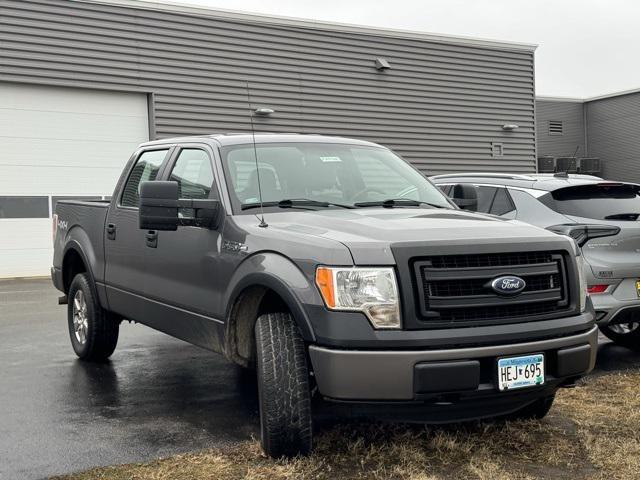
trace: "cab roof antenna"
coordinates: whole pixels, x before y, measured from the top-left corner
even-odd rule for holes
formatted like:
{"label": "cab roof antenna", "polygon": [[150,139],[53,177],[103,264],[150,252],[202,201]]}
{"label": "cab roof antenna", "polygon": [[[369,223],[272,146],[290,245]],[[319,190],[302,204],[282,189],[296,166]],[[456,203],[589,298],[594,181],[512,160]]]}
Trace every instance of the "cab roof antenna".
{"label": "cab roof antenna", "polygon": [[256,166],[256,175],[258,186],[258,194],[259,198],[261,215],[260,214],[259,221],[260,219],[259,227],[264,228],[268,227],[268,225],[265,221],[264,216],[264,209],[260,178],[259,165],[256,143],[255,138],[255,130],[253,121],[253,117],[254,111],[252,107],[250,88],[250,84],[247,79],[246,84],[247,95],[249,108],[249,115],[251,128],[253,149],[254,153],[254,157]]}

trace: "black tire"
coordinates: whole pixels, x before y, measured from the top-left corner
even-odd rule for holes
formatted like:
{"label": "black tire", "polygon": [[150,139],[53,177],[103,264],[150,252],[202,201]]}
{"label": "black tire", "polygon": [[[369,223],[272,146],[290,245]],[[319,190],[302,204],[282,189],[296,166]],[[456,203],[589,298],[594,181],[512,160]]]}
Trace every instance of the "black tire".
{"label": "black tire", "polygon": [[259,317],[255,326],[257,377],[259,399],[262,449],[269,456],[275,458],[309,454],[312,448],[312,430],[311,395],[305,345],[299,330],[292,316],[287,313],[269,313]]}
{"label": "black tire", "polygon": [[[86,273],[80,273],[75,276],[70,286],[68,294],[68,326],[71,343],[76,354],[80,359],[88,361],[103,361],[109,358],[116,348],[119,332],[119,321],[99,305],[91,285],[89,277]],[[82,298],[85,306],[84,312],[80,318],[86,318],[82,329],[77,333],[74,321],[74,314],[82,305],[80,298]]]}
{"label": "black tire", "polygon": [[539,420],[544,418],[549,412],[555,399],[555,394],[538,399],[532,403],[514,413],[511,419],[516,420]]}
{"label": "black tire", "polygon": [[618,345],[637,351],[640,351],[640,326],[626,333],[615,332],[609,325],[603,325],[599,327],[601,332],[608,338]]}

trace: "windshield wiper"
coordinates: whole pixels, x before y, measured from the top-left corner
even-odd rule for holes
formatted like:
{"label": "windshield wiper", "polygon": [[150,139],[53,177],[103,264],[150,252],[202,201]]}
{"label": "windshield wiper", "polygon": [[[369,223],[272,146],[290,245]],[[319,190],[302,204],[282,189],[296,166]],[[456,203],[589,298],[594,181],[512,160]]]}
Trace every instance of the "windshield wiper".
{"label": "windshield wiper", "polygon": [[[343,208],[354,208],[353,206],[332,202],[320,201],[309,199],[300,198],[298,199],[285,199],[278,201],[271,201],[261,203],[264,207],[295,208],[318,207],[326,208],[331,206],[335,206]],[[245,210],[255,208],[260,208],[260,202],[244,204],[241,205],[241,210]]]}
{"label": "windshield wiper", "polygon": [[385,208],[389,208],[411,206],[418,206],[427,205],[436,208],[448,208],[448,207],[441,205],[433,203],[422,201],[410,199],[404,199],[388,199],[380,201],[376,201],[358,202],[354,203],[354,206],[359,207],[370,207],[381,206]]}
{"label": "windshield wiper", "polygon": [[639,216],[640,218],[640,213],[620,213],[618,214],[614,214],[603,217],[605,218],[603,219],[612,220],[616,219],[621,220],[629,220],[633,221],[638,220]]}

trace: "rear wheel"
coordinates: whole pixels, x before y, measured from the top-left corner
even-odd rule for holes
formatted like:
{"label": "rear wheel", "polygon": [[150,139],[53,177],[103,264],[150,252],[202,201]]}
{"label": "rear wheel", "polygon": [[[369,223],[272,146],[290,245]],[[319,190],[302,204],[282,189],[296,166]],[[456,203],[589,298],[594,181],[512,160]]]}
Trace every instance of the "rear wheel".
{"label": "rear wheel", "polygon": [[299,330],[292,316],[287,313],[268,313],[259,317],[255,326],[256,351],[257,355],[257,378],[259,394],[261,433],[261,442],[264,452],[271,457],[289,457],[308,454],[312,447],[312,434],[311,397],[305,345]]}
{"label": "rear wheel", "polygon": [[640,350],[640,323],[636,322],[631,323],[608,325],[604,325],[600,326],[600,330],[604,335],[617,344],[634,350]]}
{"label": "rear wheel", "polygon": [[100,306],[91,287],[90,280],[86,273],[82,273],[75,276],[70,286],[68,294],[68,325],[70,338],[74,351],[80,359],[90,361],[105,361],[113,352],[117,344],[119,329],[119,321]]}

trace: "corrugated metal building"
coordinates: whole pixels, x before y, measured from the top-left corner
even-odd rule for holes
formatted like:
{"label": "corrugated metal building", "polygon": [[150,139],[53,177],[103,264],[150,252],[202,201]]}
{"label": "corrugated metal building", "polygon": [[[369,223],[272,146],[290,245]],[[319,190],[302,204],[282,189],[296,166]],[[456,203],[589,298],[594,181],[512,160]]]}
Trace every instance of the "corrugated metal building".
{"label": "corrugated metal building", "polygon": [[577,157],[600,157],[602,167],[601,176],[608,179],[640,183],[640,90],[633,90],[584,100],[576,99],[541,97],[536,100],[536,110],[537,149],[538,155],[563,156],[573,155],[579,146]]}
{"label": "corrugated metal building", "polygon": [[[0,4],[0,118],[3,157],[0,168],[0,276],[43,274],[50,260],[48,219],[57,197],[109,195],[125,161],[136,144],[148,139],[188,134],[249,131],[246,81],[250,81],[252,104],[276,110],[267,118],[256,118],[258,131],[335,134],[370,140],[389,146],[428,174],[472,170],[526,172],[535,171],[534,94],[534,46],[342,25],[128,0],[3,0]],[[375,61],[380,58],[389,62],[390,69],[377,70]],[[504,124],[517,124],[517,130],[503,130]]]}

